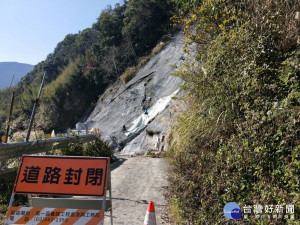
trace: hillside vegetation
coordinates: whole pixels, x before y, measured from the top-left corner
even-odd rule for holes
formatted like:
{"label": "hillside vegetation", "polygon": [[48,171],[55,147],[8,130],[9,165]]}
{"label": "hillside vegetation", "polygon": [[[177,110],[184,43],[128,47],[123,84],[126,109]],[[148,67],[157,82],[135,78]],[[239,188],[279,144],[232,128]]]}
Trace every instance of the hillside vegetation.
{"label": "hillside vegetation", "polygon": [[[174,0],[177,4],[179,16],[173,18],[174,23],[183,22],[187,38],[198,46],[196,61],[193,65],[187,65],[176,74],[186,81],[185,88],[188,92],[187,100],[189,108],[179,119],[172,133],[170,155],[174,166],[171,191],[173,222],[179,224],[299,224],[300,208],[299,198],[300,148],[299,136],[300,88],[299,12],[300,4],[298,0],[204,0],[200,1]],[[227,220],[223,213],[223,206],[229,202],[236,202],[241,208],[246,205],[274,205],[295,204],[295,219],[271,219],[265,218],[253,219]]]}
{"label": "hillside vegetation", "polygon": [[6,89],[0,92],[0,135],[4,134],[8,114],[11,92],[16,91],[16,98],[13,117],[12,132],[23,130],[27,128],[32,107],[38,92],[43,73],[46,71],[45,86],[35,120],[34,128],[48,132],[53,129],[62,130],[74,125],[92,105],[110,84],[116,81],[122,75],[126,68],[135,68],[142,57],[148,55],[161,37],[168,32],[168,27],[171,7],[166,0],[130,0],[121,5],[117,4],[115,8],[109,7],[102,11],[99,17],[92,27],[75,34],[69,34],[58,44],[52,53],[48,55],[46,59],[35,66],[33,70],[25,76],[17,86],[10,90]]}

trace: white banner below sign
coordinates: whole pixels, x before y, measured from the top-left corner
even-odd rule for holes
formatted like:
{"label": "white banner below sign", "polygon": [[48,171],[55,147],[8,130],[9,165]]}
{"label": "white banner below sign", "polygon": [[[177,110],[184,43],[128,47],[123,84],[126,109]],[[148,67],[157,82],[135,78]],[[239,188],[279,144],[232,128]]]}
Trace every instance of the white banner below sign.
{"label": "white banner below sign", "polygon": [[73,224],[78,225],[93,225],[97,224],[99,225],[103,225],[104,219],[104,210],[73,209],[57,208],[50,208],[28,207],[9,207],[6,216],[6,220],[5,225],[12,224],[19,224],[36,225],[40,224],[47,225],[62,225],[60,224],[69,225]]}

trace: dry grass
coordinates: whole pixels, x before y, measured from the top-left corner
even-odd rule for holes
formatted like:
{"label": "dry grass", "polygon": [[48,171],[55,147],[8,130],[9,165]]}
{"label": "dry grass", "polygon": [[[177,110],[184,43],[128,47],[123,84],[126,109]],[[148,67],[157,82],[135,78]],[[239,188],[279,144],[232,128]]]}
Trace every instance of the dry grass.
{"label": "dry grass", "polygon": [[[27,135],[27,131],[18,131],[14,133],[13,136],[9,142],[23,142],[25,139]],[[29,140],[34,140],[41,139],[46,137],[45,133],[43,131],[39,130],[35,131],[33,129],[30,135]]]}
{"label": "dry grass", "polygon": [[124,73],[120,76],[120,78],[122,81],[124,85],[130,80],[132,79],[137,70],[137,67],[130,67],[126,69]]}
{"label": "dry grass", "polygon": [[163,49],[166,45],[166,43],[164,42],[160,42],[160,43],[155,46],[157,47],[154,47],[150,55],[145,56],[140,58],[138,62],[137,66],[133,67],[130,67],[126,69],[124,73],[120,76],[120,78],[122,81],[124,85],[129,81],[132,79],[139,69],[145,65],[148,62]]}

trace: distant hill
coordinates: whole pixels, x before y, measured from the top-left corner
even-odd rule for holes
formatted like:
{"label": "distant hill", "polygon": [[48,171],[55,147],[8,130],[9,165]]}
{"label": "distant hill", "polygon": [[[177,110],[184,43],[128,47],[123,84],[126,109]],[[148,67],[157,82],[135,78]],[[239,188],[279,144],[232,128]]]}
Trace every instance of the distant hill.
{"label": "distant hill", "polygon": [[32,70],[34,66],[29,64],[20,63],[14,62],[0,62],[0,89],[2,89],[8,87],[11,83],[13,77],[14,75],[14,79],[13,84],[14,85],[18,82],[19,82],[22,77]]}

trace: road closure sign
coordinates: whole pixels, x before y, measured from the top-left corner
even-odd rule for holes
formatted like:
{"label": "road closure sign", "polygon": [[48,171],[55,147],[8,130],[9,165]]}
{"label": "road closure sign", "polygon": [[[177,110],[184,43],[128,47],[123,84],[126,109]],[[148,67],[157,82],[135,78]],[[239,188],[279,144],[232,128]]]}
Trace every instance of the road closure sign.
{"label": "road closure sign", "polygon": [[13,191],[15,193],[28,193],[43,194],[66,195],[72,195],[95,196],[105,197],[107,188],[108,180],[109,165],[110,161],[109,158],[88,157],[52,156],[43,156],[23,155],[21,163]]}

